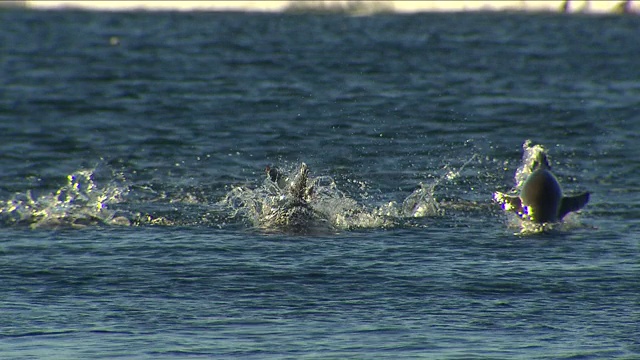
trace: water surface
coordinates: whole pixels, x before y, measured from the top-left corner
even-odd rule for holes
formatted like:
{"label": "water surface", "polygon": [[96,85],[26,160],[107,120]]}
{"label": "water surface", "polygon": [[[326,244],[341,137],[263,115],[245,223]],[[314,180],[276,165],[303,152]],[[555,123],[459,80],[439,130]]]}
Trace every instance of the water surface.
{"label": "water surface", "polygon": [[[501,13],[472,13],[354,16],[338,15],[224,13],[140,13],[6,10],[0,13],[0,228],[0,352],[10,359],[132,358],[137,359],[200,358],[633,358],[639,356],[639,196],[640,73],[637,17]],[[380,222],[351,217],[345,224],[309,234],[265,230],[224,200],[238,188],[260,193],[268,164],[292,171],[305,161],[313,178],[323,178],[326,194],[337,200],[323,210],[335,214],[356,208]],[[522,235],[517,220],[491,201],[492,192],[512,189],[527,138],[546,147],[556,176],[566,192],[591,191],[591,202],[554,231]],[[422,189],[423,200],[439,209],[415,215],[401,211],[404,199]]]}

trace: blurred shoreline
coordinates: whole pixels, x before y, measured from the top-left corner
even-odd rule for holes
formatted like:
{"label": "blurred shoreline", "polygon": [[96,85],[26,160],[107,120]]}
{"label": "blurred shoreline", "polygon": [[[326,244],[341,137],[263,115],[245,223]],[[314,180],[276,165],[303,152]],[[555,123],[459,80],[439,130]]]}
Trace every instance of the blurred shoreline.
{"label": "blurred shoreline", "polygon": [[72,9],[126,11],[220,11],[295,12],[338,12],[362,15],[386,12],[406,13],[421,12],[497,11],[552,12],[577,13],[592,13],[596,14],[607,13],[640,13],[640,1],[573,0],[537,1],[533,0],[517,1],[400,1],[394,0],[382,1],[288,1],[284,0],[278,1],[158,1],[140,0],[122,1],[60,0],[15,0],[0,2],[0,7],[20,7],[32,9]]}

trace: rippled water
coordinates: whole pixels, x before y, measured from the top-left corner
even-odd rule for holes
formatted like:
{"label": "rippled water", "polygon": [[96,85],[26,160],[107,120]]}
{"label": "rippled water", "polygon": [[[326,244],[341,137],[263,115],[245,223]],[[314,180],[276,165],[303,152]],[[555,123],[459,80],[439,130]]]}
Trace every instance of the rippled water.
{"label": "rippled water", "polygon": [[[387,358],[631,358],[638,357],[640,188],[639,184],[640,80],[639,17],[501,13],[480,13],[355,16],[301,14],[56,12],[0,11],[0,286],[0,353],[9,358]],[[546,147],[554,172],[566,193],[589,191],[592,199],[582,211],[568,215],[563,225],[541,233],[521,233],[521,221],[491,200],[493,192],[513,189],[527,138]],[[280,210],[282,191],[269,188],[264,167],[277,167],[291,175],[306,162],[314,195],[309,202],[322,226],[310,231],[294,231],[261,223],[260,211]]]}

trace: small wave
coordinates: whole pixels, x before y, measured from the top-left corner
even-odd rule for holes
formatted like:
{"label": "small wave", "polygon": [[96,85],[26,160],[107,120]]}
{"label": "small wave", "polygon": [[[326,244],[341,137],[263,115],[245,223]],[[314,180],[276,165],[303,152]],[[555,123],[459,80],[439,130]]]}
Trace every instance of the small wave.
{"label": "small wave", "polygon": [[0,338],[15,338],[30,337],[53,336],[82,333],[107,334],[116,334],[131,335],[132,333],[128,331],[116,330],[102,329],[86,330],[82,330],[68,329],[70,330],[65,330],[49,331],[43,330],[23,332],[10,333],[0,333]]}
{"label": "small wave", "polygon": [[35,331],[16,333],[0,333],[0,337],[11,338],[31,337],[42,336],[52,336],[70,334],[79,332],[75,330],[59,330],[57,331]]}

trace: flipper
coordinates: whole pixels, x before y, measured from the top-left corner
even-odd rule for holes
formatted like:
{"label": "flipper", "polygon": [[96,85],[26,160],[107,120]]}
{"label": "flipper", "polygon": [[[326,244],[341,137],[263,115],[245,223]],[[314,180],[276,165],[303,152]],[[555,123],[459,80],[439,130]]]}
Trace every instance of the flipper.
{"label": "flipper", "polygon": [[281,170],[275,167],[267,166],[265,170],[268,179],[272,182],[280,189],[284,189],[287,185],[288,180],[286,176],[281,172]]}
{"label": "flipper", "polygon": [[570,212],[576,211],[580,209],[588,203],[590,194],[589,191],[581,194],[573,196],[565,196],[562,198],[558,212],[558,220],[561,220],[564,216]]}
{"label": "flipper", "polygon": [[307,188],[307,183],[309,171],[307,165],[304,163],[302,163],[298,172],[294,179],[290,185],[290,192],[294,199],[301,202],[304,202]]}
{"label": "flipper", "polygon": [[508,195],[500,192],[495,192],[494,197],[495,201],[501,204],[504,210],[509,211],[514,211],[521,217],[524,212],[522,205],[521,200],[519,196],[512,195]]}
{"label": "flipper", "polygon": [[508,211],[523,212],[522,206],[522,202],[519,196],[515,195],[509,195],[496,191],[493,195],[494,200],[501,204],[504,209]]}

